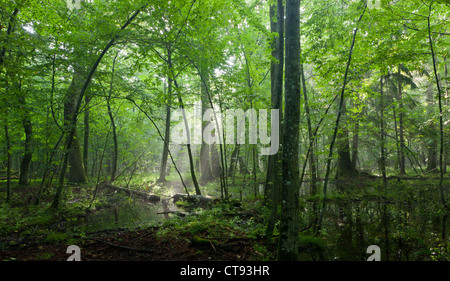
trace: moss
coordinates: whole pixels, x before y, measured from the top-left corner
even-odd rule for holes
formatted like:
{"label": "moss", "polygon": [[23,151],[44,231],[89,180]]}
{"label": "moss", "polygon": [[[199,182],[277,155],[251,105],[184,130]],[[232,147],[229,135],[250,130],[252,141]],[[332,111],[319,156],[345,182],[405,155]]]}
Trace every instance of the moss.
{"label": "moss", "polygon": [[324,251],[326,247],[326,240],[321,237],[305,235],[300,235],[299,238],[299,247],[311,250],[320,251]]}

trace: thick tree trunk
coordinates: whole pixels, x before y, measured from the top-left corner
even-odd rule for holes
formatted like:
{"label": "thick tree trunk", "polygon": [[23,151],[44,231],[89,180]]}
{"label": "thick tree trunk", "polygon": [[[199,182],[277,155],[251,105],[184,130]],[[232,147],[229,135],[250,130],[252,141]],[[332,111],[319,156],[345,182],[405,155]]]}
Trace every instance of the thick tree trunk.
{"label": "thick tree trunk", "polygon": [[[285,12],[283,2],[282,0],[278,0],[276,4],[270,6],[270,18],[271,32],[275,32],[278,33],[278,37],[272,43],[272,57],[278,61],[271,63],[271,98],[272,108],[281,111],[283,92],[283,81],[284,59],[284,14]],[[266,230],[266,236],[269,237],[273,234],[274,225],[276,221],[279,201],[279,192],[281,181],[279,177],[280,167],[279,163],[281,159],[280,157],[281,151],[268,157],[268,161],[265,191],[267,199],[271,204],[271,213],[267,229]],[[282,115],[279,111],[279,136],[283,135],[282,134],[281,126],[282,122]],[[273,20],[276,16],[276,22]]]}
{"label": "thick tree trunk", "polygon": [[[203,141],[203,132],[205,128],[208,124],[208,122],[202,120],[202,142],[200,150],[200,163],[201,175],[200,180],[202,185],[206,184],[214,179],[213,173],[211,165],[211,146]],[[202,69],[201,72],[201,77],[204,81],[201,84],[201,95],[202,113],[202,117],[206,110],[210,108],[207,95],[208,80],[206,70]]]}
{"label": "thick tree trunk", "polygon": [[239,146],[236,144],[234,149],[231,155],[230,165],[228,171],[228,175],[231,175],[235,170],[236,165],[237,161],[237,155],[239,150]]}
{"label": "thick tree trunk", "polygon": [[[339,131],[338,131],[336,143],[337,148],[338,160],[337,172],[338,177],[342,177],[347,178],[353,176],[352,168],[352,164],[350,152],[349,134],[346,122],[341,122]],[[344,99],[342,109],[337,109],[342,111],[340,113],[343,119],[345,120],[346,110],[346,103]]]}
{"label": "thick tree trunk", "polygon": [[25,132],[25,150],[23,158],[21,163],[20,172],[19,184],[23,185],[27,185],[29,181],[29,170],[32,158],[32,126],[30,121],[28,117],[23,120],[23,124]]}
{"label": "thick tree trunk", "polygon": [[25,104],[25,98],[20,98],[22,99],[21,103],[24,108],[25,114],[23,121],[23,125],[25,133],[25,146],[24,153],[20,168],[20,173],[19,184],[23,185],[27,185],[29,181],[29,170],[32,158],[32,126],[31,121],[29,117],[27,109],[25,109],[26,105]]}
{"label": "thick tree trunk", "polygon": [[281,194],[281,212],[280,233],[277,258],[281,261],[291,260],[293,261],[298,260],[299,209],[299,191],[300,187],[299,176],[299,134],[300,112],[300,5],[300,0],[286,0],[286,57],[285,92],[285,108],[283,134],[283,141],[282,170],[283,176]]}
{"label": "thick tree trunk", "polygon": [[75,106],[78,99],[82,83],[83,83],[83,76],[80,70],[76,69],[73,78],[72,82],[68,90],[64,106],[64,118],[66,125],[74,131],[72,143],[71,148],[69,154],[69,163],[70,167],[69,172],[69,181],[75,183],[87,183],[87,178],[82,157],[81,146],[79,140],[77,131],[76,124],[73,124],[72,120],[75,113]]}

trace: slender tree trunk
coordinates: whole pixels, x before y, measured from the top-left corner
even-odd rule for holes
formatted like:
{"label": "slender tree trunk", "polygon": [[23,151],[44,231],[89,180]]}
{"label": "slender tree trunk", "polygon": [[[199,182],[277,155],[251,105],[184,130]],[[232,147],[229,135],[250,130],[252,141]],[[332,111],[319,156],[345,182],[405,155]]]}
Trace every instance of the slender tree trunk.
{"label": "slender tree trunk", "polygon": [[[444,76],[446,88],[445,95],[443,103],[445,107],[448,107],[448,103],[450,87],[448,73],[448,69],[446,57],[445,55],[443,59],[444,63]],[[446,146],[444,146],[444,157],[443,172],[446,173],[447,171],[447,165],[449,165],[450,161],[450,150],[448,146],[448,140]],[[446,134],[444,131],[445,137],[444,135],[444,139],[450,139],[449,136],[448,131]],[[444,117],[445,118],[447,119],[448,117],[447,111],[446,110]]]}
{"label": "slender tree trunk", "polygon": [[111,166],[111,177],[109,181],[114,182],[116,178],[117,167],[118,157],[118,142],[117,138],[116,127],[114,118],[110,103],[111,98],[113,90],[113,83],[114,79],[115,65],[118,54],[118,52],[115,57],[114,57],[112,69],[111,80],[110,84],[109,95],[107,99],[107,105],[108,113],[111,123],[113,138],[114,145],[112,161]]}
{"label": "slender tree trunk", "polygon": [[359,113],[354,122],[355,122],[355,126],[353,134],[352,144],[351,151],[351,171],[352,173],[356,173],[358,159],[359,143],[360,122],[360,119],[362,115],[362,113],[363,112]]}
{"label": "slender tree trunk", "polygon": [[395,127],[395,139],[396,143],[397,157],[396,166],[400,171],[400,151],[399,138],[398,127],[397,120],[397,116],[395,106],[394,105],[393,109],[394,129]]}
{"label": "slender tree trunk", "polygon": [[443,168],[444,164],[443,160],[444,152],[444,139],[443,118],[442,95],[441,90],[440,83],[437,71],[436,61],[431,34],[431,30],[430,19],[433,1],[429,7],[429,14],[427,18],[428,28],[428,39],[430,46],[431,53],[432,57],[435,80],[438,92],[439,119],[440,139],[440,147],[439,160],[440,170],[439,193],[440,197],[443,207],[442,226],[441,237],[444,243],[444,247],[446,254],[447,252],[446,222],[448,217],[449,208],[447,204],[446,199],[443,182],[444,180],[444,170]]}
{"label": "slender tree trunk", "polygon": [[7,161],[6,170],[7,174],[6,195],[6,202],[10,203],[11,199],[11,160],[12,162],[11,155],[11,143],[9,133],[9,129],[7,124],[5,124],[4,127],[5,133],[6,147]]}
{"label": "slender tree trunk", "polygon": [[281,195],[281,212],[280,233],[277,258],[281,261],[291,260],[293,261],[298,260],[299,209],[299,191],[300,187],[299,176],[299,135],[300,113],[300,7],[300,0],[286,0],[286,57],[285,92],[285,109],[283,133],[283,141],[282,170],[283,175]]}
{"label": "slender tree trunk", "polygon": [[[279,136],[281,139],[282,133],[282,126],[281,126],[283,117],[282,110],[283,84],[284,54],[284,16],[285,12],[283,2],[283,0],[277,0],[277,4],[270,7],[271,31],[278,33],[278,37],[274,43],[272,55],[278,61],[271,64],[271,100],[273,109],[279,109]],[[278,209],[280,198],[281,178],[280,171],[280,166],[282,152],[282,148],[275,155],[269,155],[266,182],[266,191],[270,190],[270,198],[271,210],[265,235],[268,238],[272,237],[275,225],[278,215]],[[276,24],[272,19],[276,16],[277,20]],[[280,138],[279,143],[282,143]]]}
{"label": "slender tree trunk", "polygon": [[[188,153],[190,170],[192,180],[195,188],[196,194],[197,195],[201,195],[201,193],[195,172],[194,168],[194,164],[191,147],[190,128],[189,128],[186,115],[183,101],[181,95],[177,91],[177,95],[180,106],[182,111],[184,123],[185,123],[185,128],[187,136],[187,143],[186,145]],[[179,89],[176,79],[174,79],[174,76],[172,62],[172,51],[170,47],[168,45],[167,52],[168,50],[167,59],[169,70],[169,75],[171,75],[176,88]]]}
{"label": "slender tree trunk", "polygon": [[384,102],[383,81],[383,77],[384,76],[380,75],[380,156],[381,154],[380,161],[380,169],[382,174],[383,180],[383,184],[386,189],[387,186],[386,163],[385,148],[385,141],[384,120]]}
{"label": "slender tree trunk", "polygon": [[399,110],[399,139],[400,143],[399,144],[400,147],[399,152],[399,164],[400,172],[401,176],[406,174],[405,167],[405,157],[404,153],[405,151],[404,130],[404,112],[402,94],[402,89],[400,77],[400,66],[398,66],[398,88]]}
{"label": "slender tree trunk", "polygon": [[87,176],[88,174],[88,170],[89,150],[89,145],[90,125],[90,114],[88,105],[91,99],[92,98],[88,95],[85,96],[85,101],[86,107],[84,111],[84,132],[83,153],[83,161],[86,173]]}
{"label": "slender tree trunk", "polygon": [[[428,123],[428,135],[429,139],[427,147],[428,152],[426,172],[431,172],[438,173],[438,155],[437,157],[438,152],[437,129],[434,120]],[[433,107],[435,106],[433,94],[433,87],[431,83],[428,88],[426,93],[427,99],[428,115],[431,116],[433,111]]]}
{"label": "slender tree trunk", "polygon": [[[168,144],[170,139],[170,121],[171,115],[172,93],[172,83],[171,78],[169,75],[167,90],[167,96],[166,101],[167,99],[166,110],[165,130],[164,137],[164,142]],[[168,159],[168,145],[164,145],[162,154],[160,172],[159,178],[157,182],[165,182],[166,180],[166,174]],[[164,81],[164,93],[166,96],[166,85]]]}
{"label": "slender tree trunk", "polygon": [[[178,100],[180,104],[183,113],[183,117],[186,129],[187,139],[187,143],[186,145],[188,152],[189,163],[191,176],[195,189],[196,193],[196,195],[201,195],[201,193],[197,179],[194,168],[193,156],[192,155],[190,140],[190,134],[186,116],[183,102],[180,94],[176,94],[178,95]],[[175,83],[176,85],[176,80]]]}
{"label": "slender tree trunk", "polygon": [[[309,148],[309,156],[310,176],[311,182],[310,180],[311,195],[314,196],[317,194],[317,171],[315,149],[315,139],[316,135],[312,128],[311,116],[309,106],[308,95],[306,85],[306,79],[305,79],[303,63],[301,65],[301,74],[303,93],[308,130]],[[313,217],[312,222],[313,230],[317,225],[317,201],[314,201],[312,207]],[[303,181],[303,175],[299,178]]]}
{"label": "slender tree trunk", "polygon": [[[322,210],[318,221],[318,225],[316,231],[320,232],[322,224],[323,217],[325,210],[326,204],[327,190],[330,172],[331,170],[331,162],[333,154],[333,149],[336,139],[338,131],[341,116],[344,103],[346,84],[347,86],[347,79],[352,57],[353,50],[356,38],[358,27],[356,27],[353,32],[353,37],[350,49],[344,77],[342,89],[340,95],[340,101],[339,108],[334,129],[334,131],[330,146],[329,152],[327,160],[326,170],[323,188],[323,193],[324,197],[322,205]],[[366,5],[364,10],[357,22],[357,26],[362,18],[364,14],[367,7]]]}

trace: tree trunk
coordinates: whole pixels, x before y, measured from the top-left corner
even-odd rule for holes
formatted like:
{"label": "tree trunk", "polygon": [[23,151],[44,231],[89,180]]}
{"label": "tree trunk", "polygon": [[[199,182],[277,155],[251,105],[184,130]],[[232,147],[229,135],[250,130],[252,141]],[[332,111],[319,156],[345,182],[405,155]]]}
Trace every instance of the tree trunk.
{"label": "tree trunk", "polygon": [[[358,27],[353,30],[353,37],[350,49],[347,63],[342,87],[340,95],[340,99],[339,108],[336,120],[334,127],[334,131],[332,139],[330,145],[329,152],[327,160],[325,177],[323,187],[323,194],[324,198],[322,201],[322,209],[321,213],[319,217],[318,224],[316,232],[320,232],[322,224],[323,217],[325,210],[326,204],[327,190],[330,172],[331,170],[331,162],[333,154],[333,149],[337,136],[340,120],[344,105],[345,91],[347,83],[347,79],[351,62],[353,50],[356,38]],[[357,26],[362,18],[365,12],[366,6],[363,12],[357,22]]]}
{"label": "tree trunk", "polygon": [[81,146],[79,140],[77,131],[76,124],[73,124],[72,120],[75,113],[75,106],[78,99],[81,86],[83,82],[83,76],[79,69],[76,69],[73,78],[72,82],[68,90],[64,106],[64,118],[66,126],[72,127],[74,133],[71,148],[69,154],[69,163],[70,167],[69,172],[69,181],[75,183],[86,183],[87,181],[81,150]]}
{"label": "tree trunk", "polygon": [[84,132],[83,153],[83,161],[86,173],[87,176],[88,174],[88,169],[89,149],[89,142],[90,126],[89,121],[90,123],[90,116],[89,109],[88,105],[91,99],[90,95],[86,95],[85,98],[85,103],[86,107],[84,111]]}
{"label": "tree trunk", "polygon": [[239,172],[243,175],[245,175],[249,173],[246,165],[244,160],[244,156],[242,155],[241,154],[238,158],[239,162]]}
{"label": "tree trunk", "polygon": [[220,158],[219,153],[217,147],[217,145],[213,144],[210,146],[211,171],[214,178],[216,178],[220,177],[221,173]]}
{"label": "tree trunk", "polygon": [[238,144],[236,144],[234,149],[231,155],[230,165],[228,171],[228,175],[231,175],[235,170],[236,165],[237,161],[237,156],[239,148]]}
{"label": "tree trunk", "polygon": [[25,109],[25,100],[22,96],[22,104],[24,108],[25,114],[23,121],[23,125],[25,133],[25,149],[23,158],[21,164],[20,169],[20,173],[19,184],[22,185],[27,185],[29,181],[29,171],[30,165],[32,158],[32,126],[27,109]]}
{"label": "tree trunk", "polygon": [[[271,100],[273,109],[279,109],[279,136],[282,137],[282,121],[283,117],[282,110],[283,84],[284,54],[284,18],[285,10],[282,0],[278,0],[276,6],[274,5],[270,6],[271,32],[278,32],[278,37],[274,44],[272,55],[278,62],[271,64]],[[270,198],[271,210],[265,235],[268,238],[272,237],[275,226],[278,216],[278,209],[280,198],[281,181],[280,166],[282,151],[282,147],[275,155],[269,155],[266,182],[266,192]],[[277,20],[276,24],[272,19],[276,16]],[[281,138],[278,143],[281,143]]]}
{"label": "tree trunk", "polygon": [[[164,141],[165,145],[164,145],[161,159],[161,163],[159,179],[158,178],[157,182],[165,182],[166,180],[166,174],[168,159],[168,146],[170,139],[170,121],[171,115],[172,93],[172,81],[169,75],[167,90],[168,88],[167,96],[166,113],[165,128]],[[164,81],[164,93],[166,96],[166,85]]]}
{"label": "tree trunk", "polygon": [[[448,107],[448,103],[450,87],[448,73],[448,69],[446,57],[445,55],[443,59],[444,63],[444,76],[446,88],[444,99],[444,103],[443,101],[445,107]],[[444,173],[448,172],[447,171],[447,167],[450,163],[450,150],[448,146],[448,144],[444,149],[444,163],[442,168]],[[444,132],[444,135],[445,133],[444,139],[450,139],[448,132]],[[448,119],[448,111],[445,111],[444,116],[444,118]]]}
{"label": "tree trunk", "polygon": [[[339,131],[338,131],[336,143],[338,155],[338,166],[337,172],[338,172],[337,176],[340,177],[348,178],[353,175],[352,168],[352,164],[350,152],[349,135],[348,128],[346,122],[341,122]],[[346,111],[346,102],[344,98],[343,104],[341,109],[339,106],[340,113],[345,121]]]}
{"label": "tree trunk", "polygon": [[118,157],[118,142],[117,138],[116,127],[113,114],[110,103],[111,98],[113,90],[113,83],[114,79],[115,65],[118,54],[119,53],[117,53],[113,61],[111,80],[110,84],[109,95],[107,99],[107,105],[108,113],[111,123],[112,130],[113,136],[114,147],[113,152],[111,167],[111,177],[109,181],[114,182],[116,178],[117,167]]}
{"label": "tree trunk", "polygon": [[357,165],[358,159],[359,139],[360,125],[360,121],[359,121],[362,114],[358,114],[355,121],[355,128],[353,134],[352,144],[351,151],[351,172],[354,173],[356,172]]}
{"label": "tree trunk", "polygon": [[[195,172],[194,168],[194,164],[191,147],[191,144],[190,129],[188,125],[187,118],[182,98],[179,92],[177,92],[177,95],[180,106],[182,111],[186,134],[187,134],[187,143],[186,145],[188,153],[190,170],[191,177],[195,188],[196,194],[197,195],[201,195],[201,193]],[[173,71],[172,60],[171,55],[172,57],[172,52],[170,46],[168,46],[167,50],[168,54],[167,55],[167,59],[169,70],[169,75],[171,75],[176,88],[178,89],[178,85],[176,79],[174,79],[174,75]]]}
{"label": "tree trunk", "polygon": [[382,174],[384,187],[386,188],[387,186],[386,163],[385,148],[385,142],[384,121],[384,102],[383,81],[383,77],[381,74],[380,79],[380,169]]}
{"label": "tree trunk", "polygon": [[444,154],[444,129],[442,100],[442,96],[439,78],[437,71],[436,61],[431,34],[431,30],[430,19],[433,1],[429,7],[429,13],[427,18],[428,28],[428,41],[430,45],[431,54],[432,58],[435,80],[438,92],[439,119],[440,145],[439,161],[440,169],[439,194],[441,202],[443,206],[442,214],[443,212],[442,221],[441,238],[443,242],[443,247],[446,253],[447,251],[446,223],[448,216],[449,208],[447,204],[445,192],[444,187],[444,170],[443,168],[444,164],[443,160]]}
{"label": "tree trunk", "polygon": [[299,191],[300,187],[299,176],[299,134],[300,112],[300,5],[300,0],[286,0],[286,53],[285,96],[285,108],[283,134],[282,174],[283,174],[281,194],[281,212],[280,233],[277,258],[281,261],[298,260],[299,209]]}
{"label": "tree trunk", "polygon": [[[205,128],[208,124],[208,122],[202,120],[202,141],[200,151],[200,162],[201,176],[200,180],[202,185],[204,185],[213,180],[214,177],[211,166],[211,146],[203,141],[204,140],[203,136],[203,132]],[[201,84],[201,91],[202,117],[206,110],[210,108],[207,95],[207,90],[206,88],[208,84],[206,70],[202,69],[201,77],[204,81]]]}
{"label": "tree trunk", "polygon": [[[301,74],[303,94],[305,107],[305,111],[307,120],[308,131],[309,147],[308,146],[309,152],[309,159],[306,160],[309,162],[310,170],[310,183],[311,195],[314,196],[317,194],[317,171],[315,149],[315,139],[317,133],[313,132],[310,111],[309,106],[308,95],[306,85],[306,81],[304,73],[304,66],[302,62],[301,67]],[[314,230],[317,226],[317,201],[314,201],[312,208],[313,215],[312,224]],[[302,173],[301,182],[302,185],[304,174],[304,170],[306,167],[306,162],[305,162]]]}
{"label": "tree trunk", "polygon": [[403,175],[407,174],[406,173],[405,168],[405,154],[404,156],[405,151],[404,130],[404,112],[402,97],[402,89],[400,77],[400,66],[398,66],[398,89],[399,111],[399,161],[400,174]]}
{"label": "tree trunk", "polygon": [[[438,151],[437,130],[436,125],[433,119],[431,119],[427,127],[428,134],[427,150],[428,154],[426,171],[431,172],[438,173],[438,155],[437,157]],[[427,90],[426,95],[428,110],[428,116],[432,116],[433,108],[435,106],[433,94],[433,86],[430,84]]]}
{"label": "tree trunk", "polygon": [[5,133],[6,147],[7,161],[6,170],[7,174],[6,191],[6,202],[11,202],[11,143],[9,133],[9,129],[7,124],[5,124],[4,127]]}

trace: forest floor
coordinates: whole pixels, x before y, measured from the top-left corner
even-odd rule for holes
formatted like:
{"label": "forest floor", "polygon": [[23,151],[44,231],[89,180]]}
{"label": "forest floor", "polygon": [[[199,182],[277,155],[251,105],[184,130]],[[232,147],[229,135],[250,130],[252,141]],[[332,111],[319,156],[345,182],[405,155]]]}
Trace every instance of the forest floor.
{"label": "forest floor", "polygon": [[[220,243],[214,241],[197,243],[191,242],[192,238],[187,235],[183,236],[175,235],[167,236],[162,238],[157,236],[157,229],[152,228],[137,230],[128,230],[122,229],[105,232],[93,233],[79,244],[81,255],[81,260],[86,261],[250,261],[261,260],[263,254],[257,251],[255,245],[262,244],[271,248],[275,251],[276,245],[263,240],[250,239],[243,237]],[[14,246],[0,251],[0,261],[14,260],[19,261],[66,261],[70,255],[66,253],[69,244],[64,242],[56,243],[44,243],[28,240],[28,245]],[[8,240],[16,240],[21,238],[9,236]]]}
{"label": "forest floor", "polygon": [[[168,219],[154,226],[134,228],[116,228],[87,232],[73,226],[87,215],[78,208],[66,209],[57,213],[50,213],[44,206],[36,207],[32,206],[30,194],[34,194],[37,185],[32,185],[25,187],[13,186],[13,204],[0,204],[0,261],[66,261],[71,254],[66,253],[69,245],[78,245],[81,253],[81,260],[86,261],[241,261],[270,260],[269,256],[275,256],[276,246],[276,241],[268,241],[261,236],[251,235],[244,231],[246,222],[254,223],[258,216],[257,212],[240,211],[242,218],[237,221],[236,217],[229,216],[229,212],[239,212],[226,207],[227,215],[218,214],[223,220],[217,217],[217,208],[214,216],[210,214],[191,218],[181,218],[174,214]],[[80,192],[73,189],[70,200],[81,197]],[[0,197],[4,196],[4,188],[0,188]]]}

